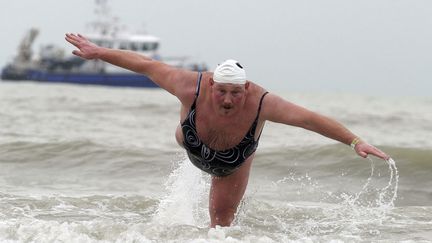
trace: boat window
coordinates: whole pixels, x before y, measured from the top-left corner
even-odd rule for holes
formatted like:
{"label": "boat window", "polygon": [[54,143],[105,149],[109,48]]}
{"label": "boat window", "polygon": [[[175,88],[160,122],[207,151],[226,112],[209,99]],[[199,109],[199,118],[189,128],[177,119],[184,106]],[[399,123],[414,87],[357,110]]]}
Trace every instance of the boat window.
{"label": "boat window", "polygon": [[119,48],[120,49],[124,49],[122,50],[127,49],[128,49],[127,43],[124,42],[120,43]]}
{"label": "boat window", "polygon": [[136,43],[132,42],[131,45],[131,50],[135,51],[139,50],[139,46],[138,43]]}
{"label": "boat window", "polygon": [[155,42],[151,44],[154,44],[152,46],[152,50],[156,50],[158,47],[159,43]]}
{"label": "boat window", "polygon": [[143,43],[142,46],[142,50],[145,51],[152,51],[157,49],[158,43],[154,42],[150,43]]}
{"label": "boat window", "polygon": [[142,51],[146,51],[150,49],[149,48],[148,43],[143,43],[142,46]]}

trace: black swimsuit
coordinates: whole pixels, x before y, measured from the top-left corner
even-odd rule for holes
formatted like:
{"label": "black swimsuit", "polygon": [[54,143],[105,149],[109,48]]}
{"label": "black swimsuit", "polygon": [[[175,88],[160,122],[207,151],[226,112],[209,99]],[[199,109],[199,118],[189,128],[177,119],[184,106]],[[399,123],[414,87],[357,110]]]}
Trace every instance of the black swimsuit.
{"label": "black swimsuit", "polygon": [[246,159],[256,151],[259,138],[255,142],[255,132],[257,125],[262,102],[264,97],[268,92],[264,93],[261,98],[258,109],[257,115],[251,127],[245,136],[239,144],[232,148],[220,151],[214,150],[209,147],[200,140],[198,136],[195,123],[196,107],[196,103],[199,93],[202,74],[200,72],[197,83],[197,89],[195,99],[185,120],[182,124],[182,129],[184,140],[183,144],[192,163],[202,170],[210,174],[220,177],[229,175],[241,166]]}

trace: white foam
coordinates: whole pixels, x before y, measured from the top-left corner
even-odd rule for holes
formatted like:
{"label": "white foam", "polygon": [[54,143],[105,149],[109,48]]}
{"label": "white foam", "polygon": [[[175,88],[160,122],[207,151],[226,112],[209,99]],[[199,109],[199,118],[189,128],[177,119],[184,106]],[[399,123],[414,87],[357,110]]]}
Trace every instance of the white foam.
{"label": "white foam", "polygon": [[153,220],[156,223],[167,225],[190,225],[202,227],[208,226],[209,219],[208,216],[208,200],[209,176],[203,174],[200,170],[193,166],[189,160],[183,156],[184,158],[178,162],[178,166],[170,175],[165,185],[167,193],[161,200],[154,215]]}
{"label": "white foam", "polygon": [[[379,203],[381,207],[393,207],[397,197],[398,186],[399,176],[395,161],[391,158],[385,161],[388,163],[390,173],[390,177],[387,186],[382,189],[380,194],[379,195]],[[391,194],[391,198],[386,203],[385,200],[385,196],[389,194]]]}

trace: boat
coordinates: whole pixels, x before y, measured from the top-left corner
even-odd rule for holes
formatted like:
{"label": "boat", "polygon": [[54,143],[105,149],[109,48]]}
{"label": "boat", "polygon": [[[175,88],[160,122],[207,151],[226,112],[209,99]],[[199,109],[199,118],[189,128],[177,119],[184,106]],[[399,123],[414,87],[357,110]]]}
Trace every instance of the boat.
{"label": "boat", "polygon": [[[41,82],[70,83],[79,84],[133,87],[159,87],[145,75],[132,72],[99,60],[86,60],[72,55],[66,56],[64,48],[51,44],[45,45],[40,48],[38,55],[34,55],[32,45],[39,33],[38,28],[31,28],[25,35],[18,47],[18,52],[11,62],[6,65],[2,70],[1,75],[1,80],[14,81],[22,81],[27,80]],[[142,54],[155,60],[161,61],[176,67],[197,71],[207,71],[206,63],[191,61],[189,57],[161,57],[159,53],[160,42],[159,38],[141,31],[130,31],[125,27],[118,24],[117,18],[111,15],[107,0],[96,0],[96,12],[97,19],[89,24],[89,31],[83,35],[99,46],[134,51]]]}

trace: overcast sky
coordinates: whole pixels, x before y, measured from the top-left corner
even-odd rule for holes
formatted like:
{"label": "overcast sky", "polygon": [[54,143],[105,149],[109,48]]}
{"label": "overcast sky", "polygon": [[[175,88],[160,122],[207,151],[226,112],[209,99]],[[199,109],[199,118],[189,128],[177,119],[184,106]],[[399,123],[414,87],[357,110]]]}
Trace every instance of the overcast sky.
{"label": "overcast sky", "polygon": [[[161,53],[166,56],[187,55],[206,62],[212,69],[219,62],[229,58],[238,59],[246,69],[248,78],[272,90],[319,92],[345,92],[378,95],[432,96],[432,1],[428,0],[272,0],[261,1],[243,0],[160,0],[156,1],[142,0],[110,0],[112,11],[121,21],[132,29],[145,27],[148,32],[161,38]],[[64,46],[69,51],[73,50],[63,39],[65,32],[85,32],[86,23],[94,19],[94,2],[90,0],[40,0],[0,0],[0,22],[1,38],[0,65],[4,66],[16,52],[17,45],[27,30],[33,26],[40,29],[40,34],[35,44],[35,51],[43,44],[52,43]]]}

